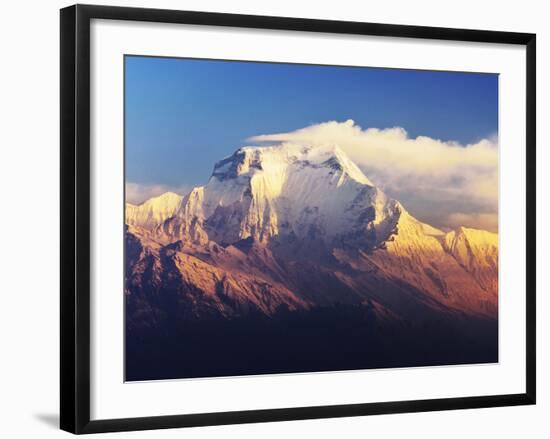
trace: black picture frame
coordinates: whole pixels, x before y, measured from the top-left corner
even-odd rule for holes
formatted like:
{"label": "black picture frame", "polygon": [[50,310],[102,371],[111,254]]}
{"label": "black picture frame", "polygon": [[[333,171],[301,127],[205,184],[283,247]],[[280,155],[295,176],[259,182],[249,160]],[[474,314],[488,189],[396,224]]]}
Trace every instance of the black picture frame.
{"label": "black picture frame", "polygon": [[[536,404],[536,381],[535,248],[536,242],[535,213],[536,77],[536,34],[366,23],[183,11],[103,6],[73,5],[60,11],[61,156],[61,258],[60,405],[60,428],[77,434],[152,429],[340,417]],[[120,419],[90,420],[90,55],[90,23],[91,19],[123,20],[298,31],[493,43],[521,45],[526,46],[526,116],[527,191],[526,264],[527,269],[526,302],[526,392],[517,394],[307,407],[215,413],[188,414]]]}

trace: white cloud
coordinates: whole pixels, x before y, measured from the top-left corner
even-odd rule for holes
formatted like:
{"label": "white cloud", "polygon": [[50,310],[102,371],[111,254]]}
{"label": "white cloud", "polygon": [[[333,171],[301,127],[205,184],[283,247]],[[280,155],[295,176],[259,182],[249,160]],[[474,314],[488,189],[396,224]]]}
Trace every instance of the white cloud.
{"label": "white cloud", "polygon": [[420,219],[442,228],[453,228],[459,225],[497,230],[498,197],[498,142],[495,136],[489,139],[484,139],[474,144],[463,145],[456,142],[443,141],[423,136],[411,139],[404,129],[398,127],[386,129],[369,128],[364,130],[349,119],[345,122],[332,121],[311,126],[291,132],[256,136],[248,140],[255,142],[290,142],[311,145],[339,145],[373,182],[390,195],[401,201],[410,212]]}
{"label": "white cloud", "polygon": [[148,199],[162,194],[166,192],[174,192],[181,195],[186,195],[192,188],[186,185],[178,186],[172,186],[161,184],[143,184],[130,182],[126,182],[125,188],[126,202],[134,204],[140,204]]}

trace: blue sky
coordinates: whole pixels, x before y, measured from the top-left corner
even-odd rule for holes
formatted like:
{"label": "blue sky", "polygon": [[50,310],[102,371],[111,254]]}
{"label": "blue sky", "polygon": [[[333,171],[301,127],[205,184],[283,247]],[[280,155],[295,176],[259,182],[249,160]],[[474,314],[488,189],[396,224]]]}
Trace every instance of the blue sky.
{"label": "blue sky", "polygon": [[125,79],[126,179],[129,183],[175,187],[204,184],[210,175],[214,163],[246,143],[247,138],[258,135],[293,131],[307,126],[332,120],[341,121],[352,119],[364,129],[371,127],[382,128],[403,127],[411,138],[422,136],[468,144],[496,135],[498,131],[498,75],[488,74],[437,72],[345,67],[141,57],[126,56]]}

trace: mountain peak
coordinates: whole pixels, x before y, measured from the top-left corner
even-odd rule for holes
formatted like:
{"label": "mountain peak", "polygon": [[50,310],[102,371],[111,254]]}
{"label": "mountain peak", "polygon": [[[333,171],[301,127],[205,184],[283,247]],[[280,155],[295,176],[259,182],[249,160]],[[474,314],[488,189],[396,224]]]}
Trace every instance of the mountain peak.
{"label": "mountain peak", "polygon": [[175,214],[180,205],[182,200],[182,196],[173,192],[166,192],[158,196],[149,199],[138,205],[126,203],[126,222],[130,225],[145,227],[152,227],[161,223]]}
{"label": "mountain peak", "polygon": [[285,172],[285,168],[291,165],[295,166],[317,168],[329,168],[333,171],[337,171],[359,183],[374,186],[371,182],[338,145],[314,146],[307,146],[290,143],[285,143],[273,146],[247,146],[239,148],[235,153],[216,163],[212,176],[222,181],[243,176],[251,176],[258,172],[275,173]]}
{"label": "mountain peak", "polygon": [[350,236],[360,236],[371,245],[377,240],[373,228],[385,228],[390,225],[389,217],[395,215],[394,202],[377,189],[338,145],[312,146],[285,143],[277,146],[244,146],[217,163],[211,177],[205,186],[196,188],[184,197],[173,219],[160,228],[160,232],[186,239],[191,235],[225,244],[229,244],[251,237],[260,242],[266,242],[276,236],[285,239],[302,238],[330,245],[334,240],[351,243],[356,240]]}

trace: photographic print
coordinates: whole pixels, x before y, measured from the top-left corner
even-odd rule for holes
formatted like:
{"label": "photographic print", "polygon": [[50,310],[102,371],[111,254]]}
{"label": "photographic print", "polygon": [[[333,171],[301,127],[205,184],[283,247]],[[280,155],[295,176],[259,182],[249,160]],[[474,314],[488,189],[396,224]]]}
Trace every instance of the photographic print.
{"label": "photographic print", "polygon": [[498,74],[485,73],[406,70],[384,68],[134,56],[124,56],[125,201],[125,313],[125,379],[129,381],[492,363],[498,362]]}

